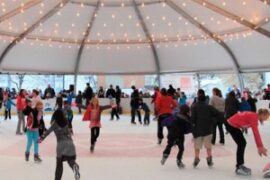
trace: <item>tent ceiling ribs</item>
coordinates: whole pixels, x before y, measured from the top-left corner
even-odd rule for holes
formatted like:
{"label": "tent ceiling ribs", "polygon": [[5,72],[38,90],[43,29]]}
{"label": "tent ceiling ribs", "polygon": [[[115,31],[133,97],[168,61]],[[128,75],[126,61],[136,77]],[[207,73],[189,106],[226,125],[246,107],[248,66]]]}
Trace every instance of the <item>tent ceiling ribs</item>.
{"label": "tent ceiling ribs", "polygon": [[241,88],[244,88],[243,81],[240,74],[240,67],[236,57],[232,51],[226,43],[203,25],[201,24],[192,17],[192,16],[182,9],[175,3],[171,0],[167,0],[166,2],[168,5],[170,7],[183,17],[189,21],[192,24],[201,30],[209,36],[214,40],[222,47],[223,47],[226,52],[228,53],[232,60],[236,74],[238,75],[239,81]]}
{"label": "tent ceiling ribs", "polygon": [[[119,7],[126,6],[124,7],[130,6],[134,6],[134,5],[132,1],[124,2],[115,2],[111,1],[113,2],[103,2],[103,6],[106,7]],[[158,4],[166,1],[164,0],[152,0],[154,1],[142,2],[135,2],[137,6],[139,6],[143,4],[146,5]],[[70,3],[79,5],[83,4],[85,6],[91,6],[95,7],[96,6],[96,2],[84,2],[84,3],[76,1],[72,0],[74,1],[71,1]]]}
{"label": "tent ceiling ribs", "polygon": [[146,37],[149,41],[149,46],[150,44],[151,48],[153,54],[156,67],[156,72],[158,76],[159,79],[160,69],[160,64],[159,59],[156,48],[150,34],[145,22],[144,21],[143,17],[137,5],[135,0],[133,0],[133,6],[136,14],[140,22],[142,28]]}
{"label": "tent ceiling ribs", "polygon": [[234,20],[240,24],[241,24],[262,34],[269,38],[270,38],[270,31],[267,30],[255,25],[256,24],[251,23],[248,21],[239,16],[221,8],[207,1],[203,0],[191,0],[194,2],[203,6],[208,9],[221,15],[231,19],[232,20]]}
{"label": "tent ceiling ribs", "polygon": [[25,6],[21,6],[21,5],[10,11],[4,14],[0,17],[0,23],[19,14],[19,12],[20,14],[22,9],[24,11],[31,8],[39,4],[45,0],[31,0],[27,2],[23,5]]}
{"label": "tent ceiling ribs", "polygon": [[100,0],[96,3],[96,5],[95,9],[91,15],[89,23],[87,26],[87,28],[85,32],[85,34],[82,41],[81,42],[79,50],[77,55],[75,67],[74,72],[76,76],[78,73],[80,63],[82,54],[85,46],[86,41],[88,37],[93,26],[94,22],[96,18],[96,14],[97,14],[100,8]]}
{"label": "tent ceiling ribs", "polygon": [[19,42],[23,39],[30,33],[36,29],[40,24],[44,22],[51,17],[67,4],[70,1],[68,0],[63,0],[59,3],[52,9],[39,19],[33,24],[25,31],[22,33],[7,46],[2,53],[0,57],[0,69],[4,59],[10,50]]}

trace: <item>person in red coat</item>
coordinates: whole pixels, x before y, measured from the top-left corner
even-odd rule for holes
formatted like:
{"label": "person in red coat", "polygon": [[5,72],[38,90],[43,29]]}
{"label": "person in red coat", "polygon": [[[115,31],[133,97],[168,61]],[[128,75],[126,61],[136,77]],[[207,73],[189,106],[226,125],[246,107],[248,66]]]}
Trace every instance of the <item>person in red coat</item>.
{"label": "person in red coat", "polygon": [[23,130],[24,132],[25,125],[25,121],[23,111],[25,109],[26,105],[26,101],[25,97],[26,95],[26,91],[23,89],[21,89],[19,95],[17,96],[16,103],[18,117],[18,121],[16,133],[18,135],[22,135]]}
{"label": "person in red coat", "polygon": [[95,143],[96,143],[98,137],[99,137],[101,125],[101,114],[103,110],[110,109],[111,107],[111,105],[104,106],[100,106],[99,103],[98,98],[94,97],[90,102],[90,104],[88,105],[83,117],[83,121],[90,121],[89,127],[91,130],[91,142],[90,151],[93,152],[94,152]]}
{"label": "person in red coat", "polygon": [[161,144],[163,137],[164,139],[163,130],[162,121],[168,117],[171,116],[172,112],[175,107],[177,107],[176,101],[170,96],[168,95],[166,89],[164,88],[161,89],[161,94],[156,101],[156,109],[158,113],[158,130],[157,134],[158,140],[158,144]]}
{"label": "person in red coat", "polygon": [[159,87],[155,87],[154,90],[154,96],[153,94],[151,103],[154,104],[154,114],[155,116],[153,120],[156,120],[158,117],[158,113],[156,108],[156,104],[157,100],[160,96],[160,92]]}
{"label": "person in red coat", "polygon": [[237,145],[237,152],[236,154],[237,158],[236,171],[235,171],[237,175],[242,175],[247,176],[251,175],[251,169],[248,168],[244,166],[244,157],[246,145],[246,141],[241,130],[241,129],[246,128],[251,128],[253,132],[259,155],[262,156],[262,155],[267,156],[267,151],[264,146],[262,142],[260,134],[258,128],[258,122],[262,122],[261,123],[269,118],[269,111],[266,109],[259,109],[258,113],[250,112],[244,112],[238,113],[233,116],[227,120],[226,124],[226,128],[227,130],[231,135],[233,139]]}

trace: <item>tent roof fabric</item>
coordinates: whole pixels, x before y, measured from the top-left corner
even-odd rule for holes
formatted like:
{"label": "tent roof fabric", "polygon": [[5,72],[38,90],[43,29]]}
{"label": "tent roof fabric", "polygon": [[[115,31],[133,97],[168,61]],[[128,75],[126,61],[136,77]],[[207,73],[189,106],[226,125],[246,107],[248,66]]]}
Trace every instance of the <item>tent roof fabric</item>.
{"label": "tent roof fabric", "polygon": [[76,74],[157,74],[179,72],[223,72],[228,71],[249,72],[270,71],[269,61],[270,57],[270,0],[224,0],[220,1],[212,0],[45,0],[2,0],[0,6],[0,72],[63,73]]}

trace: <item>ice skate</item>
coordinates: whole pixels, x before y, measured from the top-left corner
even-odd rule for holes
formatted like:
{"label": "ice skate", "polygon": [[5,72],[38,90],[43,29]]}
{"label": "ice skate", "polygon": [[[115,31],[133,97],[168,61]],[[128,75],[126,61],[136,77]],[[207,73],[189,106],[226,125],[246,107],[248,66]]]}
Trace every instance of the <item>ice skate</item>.
{"label": "ice skate", "polygon": [[161,162],[161,165],[164,165],[168,157],[168,155],[163,155]]}
{"label": "ice skate", "polygon": [[207,158],[207,163],[209,168],[212,168],[214,164],[213,161],[212,156],[211,156]]}
{"label": "ice skate", "polygon": [[41,163],[42,161],[39,155],[37,154],[35,155],[34,156],[34,162],[37,163]]}
{"label": "ice skate", "polygon": [[90,152],[93,153],[94,151],[95,145],[94,144],[90,146]]}
{"label": "ice skate", "polygon": [[242,165],[238,167],[235,172],[237,175],[246,176],[251,176],[251,169],[246,167],[243,165]]}
{"label": "ice skate", "polygon": [[162,141],[162,139],[158,139],[158,140],[157,144],[160,145],[161,145]]}
{"label": "ice skate", "polygon": [[75,180],[80,180],[79,166],[78,164],[75,164],[73,168],[73,169]]}
{"label": "ice skate", "polygon": [[30,154],[29,153],[25,153],[25,161],[29,162],[27,161],[29,161],[29,156]]}
{"label": "ice skate", "polygon": [[193,167],[196,168],[198,165],[200,161],[200,159],[199,158],[195,158],[193,163]]}
{"label": "ice skate", "polygon": [[185,164],[181,163],[183,162],[179,160],[177,160],[177,165],[179,169],[184,169],[185,168]]}

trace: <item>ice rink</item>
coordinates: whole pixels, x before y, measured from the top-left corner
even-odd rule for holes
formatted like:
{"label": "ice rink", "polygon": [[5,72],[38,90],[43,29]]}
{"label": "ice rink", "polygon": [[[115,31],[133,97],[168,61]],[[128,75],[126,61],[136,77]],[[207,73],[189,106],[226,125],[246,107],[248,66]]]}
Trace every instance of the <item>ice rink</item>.
{"label": "ice rink", "polygon": [[[101,134],[96,145],[95,153],[91,154],[89,150],[89,140],[90,132],[88,126],[88,122],[81,122],[81,116],[76,115],[73,124],[75,134],[74,139],[76,146],[78,161],[80,166],[81,180],[162,180],[166,179],[175,180],[179,179],[198,180],[214,179],[217,180],[240,179],[262,179],[262,170],[264,165],[270,161],[270,157],[262,158],[258,156],[251,129],[246,137],[248,143],[246,151],[246,166],[252,168],[252,177],[237,177],[234,172],[236,147],[230,136],[226,134],[226,146],[217,145],[213,148],[214,154],[214,168],[210,169],[206,166],[205,153],[202,154],[200,165],[195,170],[192,166],[193,158],[193,145],[191,135],[186,136],[185,147],[185,152],[183,162],[187,165],[185,169],[179,170],[176,164],[176,148],[173,148],[171,155],[164,166],[161,166],[160,162],[166,143],[165,138],[161,146],[156,144],[156,122],[152,121],[149,127],[145,127],[140,125],[131,125],[129,115],[122,115],[120,121],[109,121],[109,115],[102,115],[103,126],[101,130]],[[16,117],[11,120],[3,121],[3,117],[0,117],[0,180],[54,180],[56,140],[53,133],[40,145],[40,154],[43,161],[41,164],[34,164],[32,155],[29,162],[25,162],[24,157],[26,139],[25,135],[19,136],[14,135],[17,122]],[[265,125],[260,127],[263,140],[266,147],[270,149],[270,124],[268,121]],[[72,170],[65,163],[64,170],[63,180],[74,180]],[[47,127],[49,127],[50,114],[45,116]]]}

